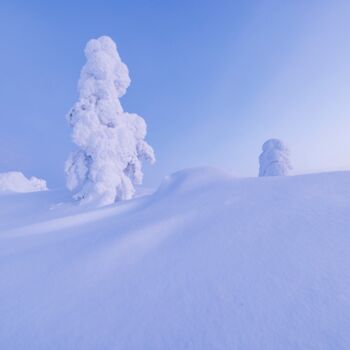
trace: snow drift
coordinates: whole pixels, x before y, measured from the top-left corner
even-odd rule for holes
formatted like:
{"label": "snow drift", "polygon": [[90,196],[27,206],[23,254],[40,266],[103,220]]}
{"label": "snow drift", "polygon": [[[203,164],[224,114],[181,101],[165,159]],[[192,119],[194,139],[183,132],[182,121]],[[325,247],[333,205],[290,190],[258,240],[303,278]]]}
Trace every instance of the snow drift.
{"label": "snow drift", "polygon": [[43,191],[47,190],[46,181],[35,177],[26,178],[21,172],[17,172],[13,171],[15,172],[10,172],[0,173],[0,192],[6,191],[13,192],[21,192],[19,193],[32,192]]}
{"label": "snow drift", "polygon": [[350,349],[350,277],[349,265],[350,227],[350,172],[329,173],[289,177],[235,178],[225,172],[206,168],[182,171],[168,177],[154,194],[96,210],[65,204],[67,193],[58,191],[0,196],[0,349],[150,349],[154,350],[177,349],[292,349]]}

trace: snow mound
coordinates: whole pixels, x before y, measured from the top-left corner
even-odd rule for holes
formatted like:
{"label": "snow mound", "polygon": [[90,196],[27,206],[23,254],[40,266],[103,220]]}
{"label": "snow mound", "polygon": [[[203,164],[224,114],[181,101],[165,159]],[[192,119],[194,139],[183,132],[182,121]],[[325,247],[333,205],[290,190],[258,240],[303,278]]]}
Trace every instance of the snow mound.
{"label": "snow mound", "polygon": [[288,350],[350,349],[350,254],[350,172],[342,172],[283,177],[237,178],[224,172],[209,168],[199,168],[179,172],[168,177],[156,193],[100,209],[88,210],[80,206],[62,203],[67,193],[48,192],[0,196],[0,348],[13,350],[32,349],[125,349],[180,350],[184,349],[217,350],[237,349]]}
{"label": "snow mound", "polygon": [[5,191],[22,193],[31,192],[46,191],[47,189],[46,181],[35,177],[26,178],[21,172],[7,172],[5,173],[0,173],[0,192],[7,192]]}
{"label": "snow mound", "polygon": [[174,193],[177,195],[183,193],[196,191],[198,189],[202,189],[215,183],[233,178],[233,175],[223,170],[212,167],[199,167],[195,168],[186,169],[176,172],[171,175],[165,177],[157,191],[156,196],[163,194],[167,194]]}

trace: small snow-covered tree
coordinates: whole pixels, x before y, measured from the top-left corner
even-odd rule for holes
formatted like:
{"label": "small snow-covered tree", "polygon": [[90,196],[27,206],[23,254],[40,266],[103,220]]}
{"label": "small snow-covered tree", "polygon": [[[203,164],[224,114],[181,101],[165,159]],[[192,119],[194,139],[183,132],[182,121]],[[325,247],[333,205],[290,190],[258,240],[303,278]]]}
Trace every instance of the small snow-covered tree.
{"label": "small snow-covered tree", "polygon": [[81,72],[78,86],[79,94],[79,99],[70,111],[67,117],[72,130],[72,140],[78,147],[77,151],[71,154],[66,163],[65,168],[67,176],[67,186],[70,190],[75,192],[74,198],[86,203],[92,202],[98,205],[107,205],[119,200],[130,199],[134,194],[134,184],[142,183],[143,174],[142,169],[142,161],[155,162],[155,157],[152,147],[144,141],[146,134],[146,124],[143,118],[137,115],[124,112],[120,102],[119,98],[124,95],[130,83],[128,69],[119,56],[116,45],[110,37],[104,36],[97,39],[93,39],[88,42],[85,49],[85,53],[87,61]]}
{"label": "small snow-covered tree", "polygon": [[259,177],[270,176],[286,176],[292,168],[290,163],[289,156],[289,152],[288,148],[284,145],[282,141],[278,139],[269,139],[263,144],[262,148],[262,152],[259,158],[259,162],[260,166],[259,171]]}
{"label": "small snow-covered tree", "polygon": [[46,181],[33,176],[29,178],[25,177],[23,173],[16,171],[12,171],[10,172],[0,173],[0,192],[5,191],[26,193],[24,192],[33,192],[44,191],[48,190],[47,187]]}

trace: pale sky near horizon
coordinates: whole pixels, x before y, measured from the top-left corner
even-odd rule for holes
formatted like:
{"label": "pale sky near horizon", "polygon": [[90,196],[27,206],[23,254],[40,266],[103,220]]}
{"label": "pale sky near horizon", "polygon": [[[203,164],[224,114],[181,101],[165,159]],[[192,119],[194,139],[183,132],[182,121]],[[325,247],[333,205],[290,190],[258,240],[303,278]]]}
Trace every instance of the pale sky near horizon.
{"label": "pale sky near horizon", "polygon": [[120,55],[129,68],[132,84],[122,101],[125,110],[139,114],[146,120],[148,127],[147,141],[154,147],[157,157],[157,165],[145,167],[145,186],[156,186],[165,175],[183,168],[202,165],[211,165],[230,170],[240,176],[256,176],[261,144],[270,137],[279,137],[290,146],[294,174],[350,169],[350,2],[345,0],[333,1],[297,0],[241,1],[163,1],[159,0],[115,1],[61,1],[57,2],[5,0],[0,2],[0,28],[2,35],[0,43],[0,64],[2,68],[0,148],[0,171],[16,170],[46,179],[50,187],[64,186],[63,164],[69,153],[74,147],[70,140],[70,130],[65,119],[66,113],[77,99],[77,86],[80,70],[85,61],[83,50],[88,39],[108,34],[116,41]]}

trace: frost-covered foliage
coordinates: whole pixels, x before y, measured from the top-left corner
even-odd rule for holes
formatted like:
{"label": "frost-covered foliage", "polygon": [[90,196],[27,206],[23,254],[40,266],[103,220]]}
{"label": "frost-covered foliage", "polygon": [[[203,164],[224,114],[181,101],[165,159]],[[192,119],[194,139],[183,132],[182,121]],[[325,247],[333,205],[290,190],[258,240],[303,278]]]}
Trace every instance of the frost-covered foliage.
{"label": "frost-covered foliage", "polygon": [[288,148],[284,145],[282,141],[278,139],[269,139],[263,144],[262,148],[262,152],[259,158],[259,162],[260,166],[259,171],[259,177],[268,176],[286,176],[292,168],[290,163],[289,156],[289,152]]}
{"label": "frost-covered foliage", "polygon": [[69,113],[68,118],[72,131],[73,142],[78,146],[78,150],[70,156],[66,163],[67,183],[68,188],[75,192],[75,198],[87,203],[92,202],[98,205],[107,205],[119,200],[130,199],[135,193],[134,185],[141,183],[143,178],[142,161],[155,162],[154,150],[145,142],[146,130],[146,124],[143,118],[137,115],[124,112],[120,102],[119,98],[124,95],[130,83],[128,68],[121,60],[114,42],[107,35],[87,42],[85,50],[87,61],[81,72],[78,88],[79,92],[79,99]]}
{"label": "frost-covered foliage", "polygon": [[14,172],[10,172],[0,173],[0,191],[18,192],[22,193],[29,192],[45,191],[47,188],[46,181],[35,177],[26,178],[21,172],[17,172],[13,171]]}

